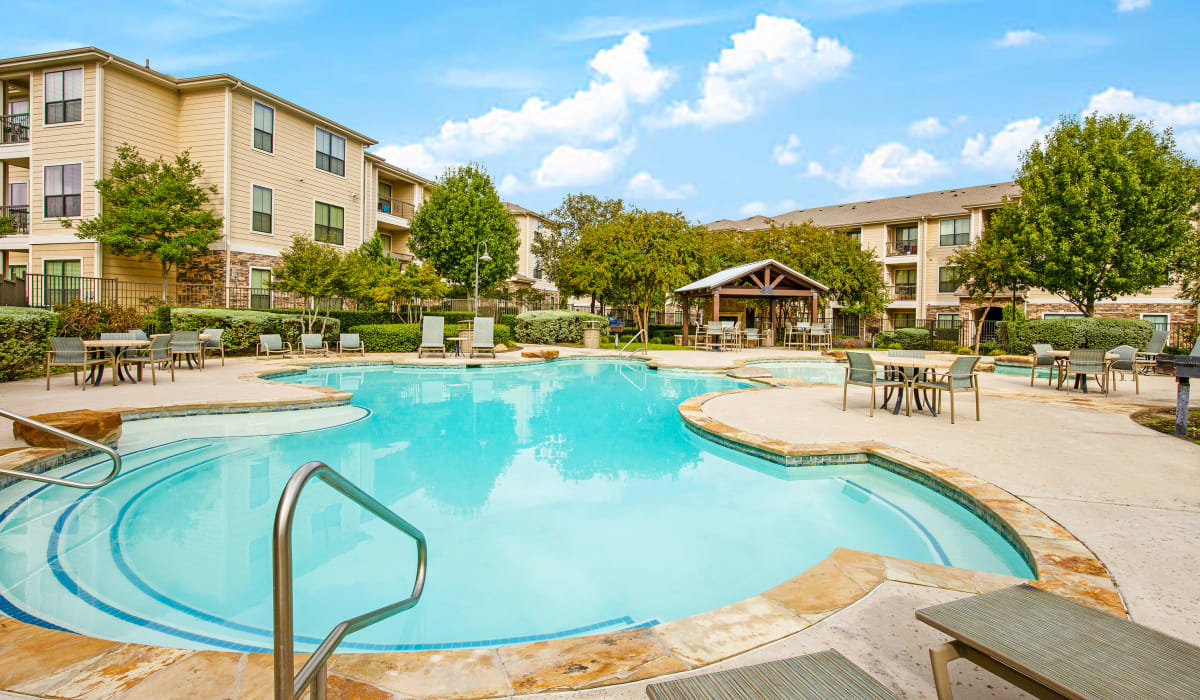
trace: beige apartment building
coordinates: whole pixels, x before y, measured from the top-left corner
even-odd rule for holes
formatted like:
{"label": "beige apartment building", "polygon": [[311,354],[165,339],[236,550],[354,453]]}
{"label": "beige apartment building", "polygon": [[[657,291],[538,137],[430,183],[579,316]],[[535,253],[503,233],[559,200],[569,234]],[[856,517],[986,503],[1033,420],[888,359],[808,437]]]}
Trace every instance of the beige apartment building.
{"label": "beige apartment building", "polygon": [[[1000,307],[978,309],[961,294],[948,261],[956,248],[970,243],[982,234],[992,213],[1008,198],[1020,196],[1019,186],[1012,182],[985,185],[797,210],[773,217],[755,216],[740,220],[719,220],[706,225],[713,230],[755,230],[810,221],[819,226],[836,229],[855,237],[865,249],[874,250],[883,263],[883,274],[893,300],[888,308],[884,326],[893,329],[933,321],[951,327],[983,316],[984,320],[1000,320]],[[1165,285],[1143,294],[1097,303],[1096,316],[1143,318],[1164,328],[1173,323],[1197,321],[1197,306],[1178,297],[1179,288]],[[1082,315],[1073,305],[1043,290],[1032,290],[1017,297],[1028,318],[1056,318]],[[834,318],[843,317],[834,304]]]}
{"label": "beige apartment building", "polygon": [[[58,303],[73,297],[101,300],[153,294],[162,279],[157,263],[118,257],[94,242],[81,240],[61,222],[94,217],[102,205],[94,181],[108,174],[120,144],[134,145],[145,158],[170,158],[187,149],[204,170],[203,182],[216,188],[209,205],[224,220],[220,237],[207,256],[171,273],[170,281],[181,302],[254,307],[271,305],[270,269],[296,234],[351,250],[378,231],[390,256],[408,263],[410,226],[415,209],[425,201],[432,182],[367,151],[376,140],[229,74],[184,78],[171,76],[92,47],[0,60],[0,214],[15,218],[18,234],[0,238],[0,270],[6,278],[28,277],[31,304]],[[523,233],[519,281],[535,279],[528,252],[529,239],[540,225],[540,215],[509,204]]]}
{"label": "beige apartment building", "polygon": [[548,219],[536,212],[512,203],[504,202],[505,207],[512,217],[518,229],[519,236],[518,265],[516,273],[510,280],[511,286],[515,288],[531,288],[541,293],[543,297],[556,299],[558,295],[557,287],[547,279],[536,255],[531,250],[532,243],[548,223]]}

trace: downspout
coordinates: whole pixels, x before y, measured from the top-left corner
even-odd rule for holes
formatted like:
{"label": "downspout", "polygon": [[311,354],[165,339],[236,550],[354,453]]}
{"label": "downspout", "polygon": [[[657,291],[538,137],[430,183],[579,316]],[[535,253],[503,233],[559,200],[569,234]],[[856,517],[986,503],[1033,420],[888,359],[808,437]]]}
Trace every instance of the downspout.
{"label": "downspout", "polygon": [[225,307],[229,308],[231,301],[231,272],[232,268],[231,257],[231,235],[229,218],[231,209],[232,151],[232,124],[233,110],[232,95],[234,90],[242,85],[240,80],[233,86],[227,86],[225,94],[224,154],[223,181],[223,222],[225,257]]}

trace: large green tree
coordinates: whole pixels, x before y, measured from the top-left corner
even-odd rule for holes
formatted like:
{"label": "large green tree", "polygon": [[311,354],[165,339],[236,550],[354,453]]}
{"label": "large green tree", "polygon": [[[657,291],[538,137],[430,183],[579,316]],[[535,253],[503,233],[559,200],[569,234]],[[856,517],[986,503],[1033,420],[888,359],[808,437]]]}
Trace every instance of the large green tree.
{"label": "large green tree", "polygon": [[[1004,296],[1014,297],[1028,288],[1028,272],[1025,267],[1019,242],[1023,224],[1023,213],[1017,205],[1009,203],[993,213],[982,236],[968,246],[958,248],[947,262],[954,270],[956,279],[964,293],[977,307],[993,306]],[[985,313],[977,313],[974,326],[975,352],[979,352]]]}
{"label": "large green tree", "polygon": [[490,261],[479,261],[479,289],[491,288],[515,274],[519,245],[517,226],[502,204],[491,177],[480,165],[470,164],[448,168],[431,191],[430,199],[418,208],[412,220],[410,246],[416,256],[432,266],[446,280],[471,288],[475,284],[476,246],[485,242]]}
{"label": "large green tree", "polygon": [[566,195],[561,203],[547,214],[549,221],[531,243],[531,252],[539,260],[547,278],[560,287],[571,284],[571,261],[564,262],[568,254],[578,244],[582,230],[609,222],[624,210],[623,199],[602,199],[590,194],[579,193]]}
{"label": "large green tree", "polygon": [[[162,299],[166,300],[170,270],[208,252],[208,246],[220,238],[222,220],[207,209],[210,197],[217,192],[216,186],[198,183],[204,172],[200,163],[192,161],[187,150],[170,161],[160,158],[149,162],[131,145],[124,143],[119,146],[108,177],[96,181],[95,186],[103,201],[103,211],[96,218],[75,222],[78,238],[97,240],[116,255],[158,261],[162,275]],[[71,228],[74,222],[63,220],[64,227]]]}
{"label": "large green tree", "polygon": [[1200,306],[1200,227],[1193,227],[1177,250],[1172,265],[1175,282],[1180,286],[1180,297],[1187,299]]}
{"label": "large green tree", "polygon": [[319,320],[320,326],[316,332],[324,333],[333,299],[347,296],[353,292],[351,285],[351,267],[346,256],[337,247],[315,241],[305,236],[298,235],[293,237],[291,246],[280,253],[278,262],[272,270],[270,285],[272,289],[297,294],[309,301],[300,313],[305,333],[313,333]]}
{"label": "large green tree", "polygon": [[1189,232],[1200,194],[1194,163],[1180,152],[1169,129],[1159,134],[1152,126],[1129,115],[1090,115],[1082,119],[1066,116],[1047,135],[1023,153],[1016,180],[1021,189],[1022,228],[1019,240],[1032,285],[1063,297],[1087,316],[1094,315],[1096,302],[1141,292],[1167,283],[1174,254]]}

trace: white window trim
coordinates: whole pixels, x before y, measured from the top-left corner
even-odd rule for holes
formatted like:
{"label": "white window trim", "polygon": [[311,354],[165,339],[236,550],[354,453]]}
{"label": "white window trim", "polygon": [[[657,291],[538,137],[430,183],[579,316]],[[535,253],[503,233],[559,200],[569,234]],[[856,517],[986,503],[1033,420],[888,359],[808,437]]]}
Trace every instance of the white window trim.
{"label": "white window trim", "polygon": [[255,129],[254,122],[254,105],[258,104],[264,106],[272,111],[272,143],[273,149],[277,144],[277,131],[276,127],[277,121],[275,118],[278,112],[276,108],[259,100],[252,100],[252,107],[250,111],[250,146],[253,151],[271,156],[275,156],[275,151],[265,151],[254,146],[254,133]]}
{"label": "white window trim", "polygon": [[1046,319],[1047,314],[1052,314],[1059,318],[1079,318],[1085,315],[1081,312],[1066,312],[1046,311],[1042,313],[1042,320]]}
{"label": "white window trim", "polygon": [[[961,216],[944,218],[938,220],[938,239],[939,237],[938,247],[959,247],[969,245],[974,240],[974,236],[972,222],[972,218],[968,213],[968,216]],[[941,243],[941,223],[948,221],[965,220],[968,222],[967,243],[946,245]]]}
{"label": "white window trim", "polygon": [[[79,121],[64,122],[52,124],[46,123],[46,93],[45,89],[46,83],[46,75],[51,72],[64,72],[78,69],[82,71],[83,81],[86,82],[86,67],[83,65],[75,65],[77,66],[57,67],[53,70],[44,70],[42,74],[42,96],[41,100],[42,118],[41,128],[54,128],[70,126],[78,126],[86,123],[86,89],[81,92],[81,116]],[[30,112],[32,112],[32,100],[30,100]]]}
{"label": "white window trim", "polygon": [[1166,316],[1168,325],[1170,322],[1170,318],[1171,314],[1168,312],[1145,312],[1139,314],[1139,319],[1143,319],[1147,316]]}
{"label": "white window trim", "polygon": [[[274,231],[275,217],[274,213],[275,203],[275,188],[259,183],[251,182],[250,187],[250,225],[249,229],[250,233],[260,236],[274,236]],[[271,192],[271,224],[272,230],[269,232],[264,232],[258,231],[253,228],[254,222],[254,191],[255,187],[266,189]]]}
{"label": "white window trim", "polygon": [[[39,220],[44,221],[74,221],[84,219],[83,195],[84,185],[84,167],[85,163],[82,161],[73,161],[75,162],[47,163],[42,164],[41,197],[42,200],[41,205],[38,209],[39,213]],[[81,215],[73,217],[45,217],[45,184],[46,180],[45,169],[49,167],[58,167],[68,165],[80,165],[80,205]],[[32,185],[30,185],[30,198],[32,201]],[[30,203],[31,215],[33,206],[31,201]]]}
{"label": "white window trim", "polygon": [[[349,165],[349,140],[342,136],[328,129],[325,129],[319,126],[314,126],[313,139],[314,150],[313,167],[316,171],[345,180],[348,176],[344,174],[340,175],[316,167],[315,158],[317,154],[317,137],[318,131],[324,131],[334,136],[342,139],[345,145],[344,166]],[[344,170],[348,169],[345,166]]]}
{"label": "white window trim", "polygon": [[[253,270],[263,270],[268,272],[269,277],[273,282],[273,273],[271,267],[257,266],[248,264],[247,288],[249,289],[247,302],[249,303],[249,296],[253,294],[254,287],[253,286]],[[269,304],[268,308],[273,308],[273,289],[268,287],[267,291],[269,298]]]}
{"label": "white window trim", "polygon": [[[312,210],[314,214],[312,221],[313,228],[310,231],[314,242],[341,248],[346,247],[347,233],[350,230],[347,224],[346,213],[349,209],[345,206],[319,199],[313,198],[313,206]],[[325,205],[339,208],[343,210],[343,242],[340,244],[323,241],[319,241],[315,239],[315,206],[318,202]]]}
{"label": "white window trim", "polygon": [[936,320],[940,320],[944,316],[954,316],[961,320],[961,312],[938,312],[936,315]]}

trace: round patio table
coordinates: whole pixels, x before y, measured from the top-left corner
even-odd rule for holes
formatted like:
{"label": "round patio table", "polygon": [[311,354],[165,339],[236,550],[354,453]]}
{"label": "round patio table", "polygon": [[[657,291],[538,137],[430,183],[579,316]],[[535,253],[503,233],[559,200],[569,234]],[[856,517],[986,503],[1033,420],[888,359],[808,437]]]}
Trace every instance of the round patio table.
{"label": "round patio table", "polygon": [[[127,368],[123,370],[117,359],[123,350],[130,347],[146,347],[150,345],[150,340],[122,339],[114,339],[100,340],[84,340],[83,344],[86,349],[100,348],[109,349],[112,358],[113,372],[113,386],[117,385],[118,379],[135,383],[137,382]],[[93,385],[98,387],[103,378],[104,364],[95,366],[85,381],[93,381]]]}
{"label": "round patio table", "polygon": [[[1056,364],[1056,371],[1059,377],[1063,377],[1068,363],[1071,351],[1069,350],[1053,350],[1049,353],[1054,357]],[[1074,388],[1078,389],[1082,387],[1083,393],[1088,393],[1087,376],[1082,374],[1078,374],[1075,379],[1075,384]],[[1104,358],[1106,362],[1111,363],[1121,357],[1117,354],[1109,352],[1105,354]],[[1056,389],[1061,390],[1061,381]]]}
{"label": "round patio table", "polygon": [[[890,356],[878,363],[885,367],[899,369],[911,369],[914,377],[918,370],[923,371],[941,369],[950,369],[954,360],[949,361],[935,358],[916,358],[894,357]],[[917,410],[926,409],[936,418],[937,414],[932,402],[927,395],[923,407],[921,398],[923,392],[918,392],[914,389],[914,397]],[[896,397],[896,402],[892,410],[894,415],[898,414],[904,397],[905,387],[897,388]],[[880,408],[887,409],[891,394],[885,390],[884,401]]]}

